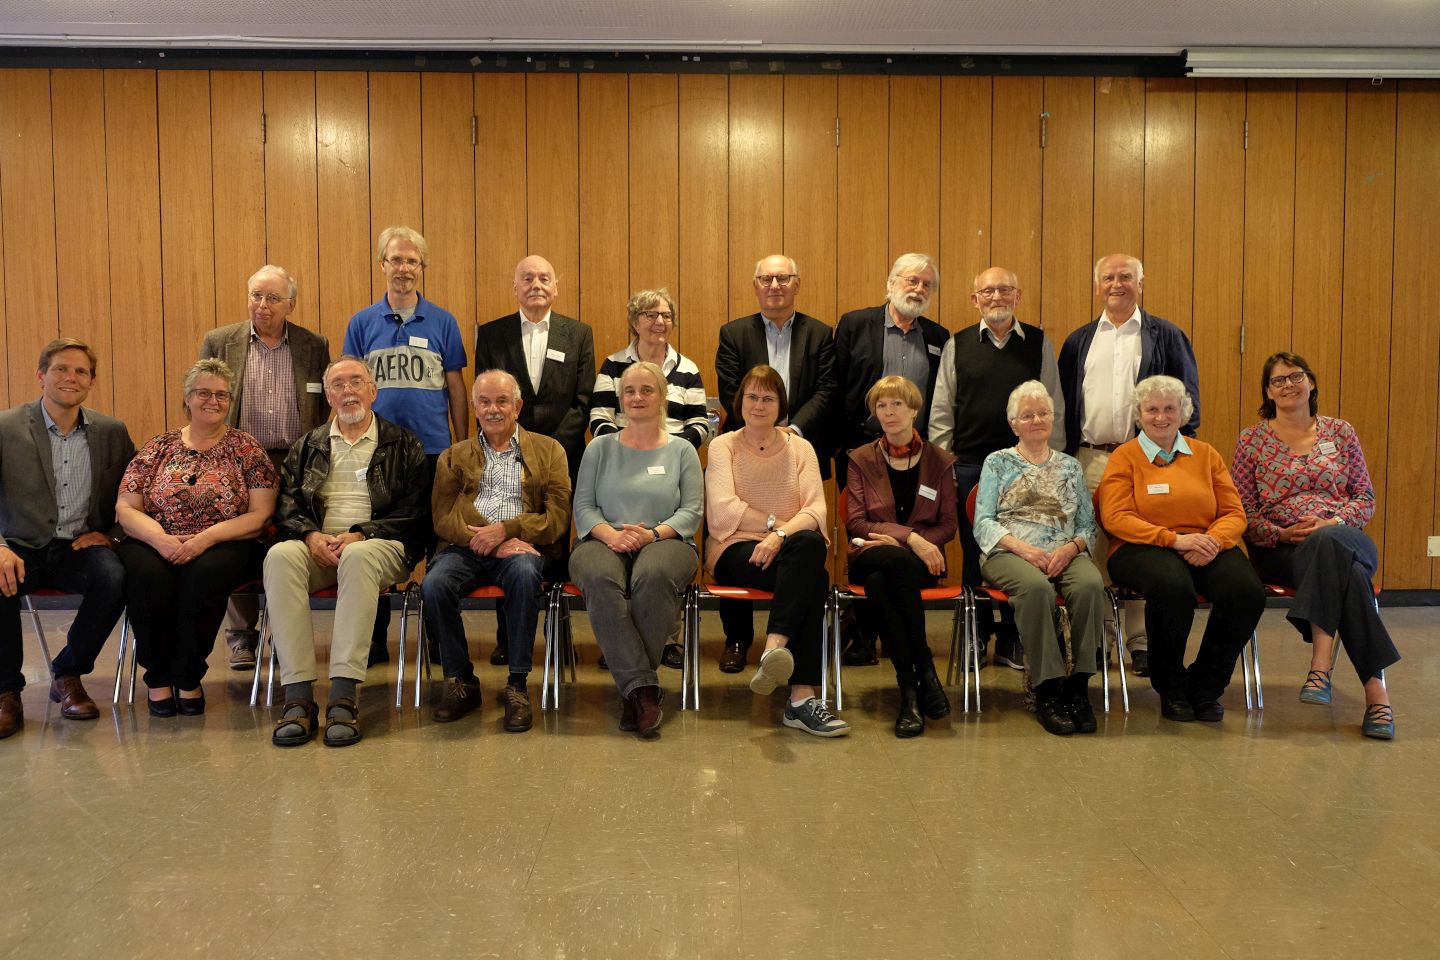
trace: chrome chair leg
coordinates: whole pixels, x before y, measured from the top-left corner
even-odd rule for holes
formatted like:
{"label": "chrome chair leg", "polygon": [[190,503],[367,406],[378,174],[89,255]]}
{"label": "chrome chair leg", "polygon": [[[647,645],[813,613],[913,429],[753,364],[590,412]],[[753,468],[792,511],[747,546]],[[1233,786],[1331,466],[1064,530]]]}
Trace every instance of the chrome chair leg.
{"label": "chrome chair leg", "polygon": [[30,595],[26,594],[24,598],[25,606],[30,616],[33,629],[41,649],[50,678],[53,682],[55,675],[53,669],[53,662],[46,636],[39,613],[35,608]]}
{"label": "chrome chair leg", "polygon": [[543,633],[544,641],[542,667],[541,711],[550,709],[550,679],[552,658],[555,654],[556,640],[555,590],[553,586],[546,597],[546,613]]}
{"label": "chrome chair leg", "polygon": [[[404,608],[408,609],[413,599],[417,619],[414,697],[414,709],[419,710],[422,704],[423,684],[431,679],[431,665],[426,634],[423,599],[414,583],[407,586],[404,603]],[[402,633],[406,632],[405,623],[409,616],[407,612],[402,614]]]}
{"label": "chrome chair leg", "polygon": [[698,646],[697,630],[692,628],[691,609],[694,587],[692,583],[682,594],[681,614],[682,620],[682,649],[681,702],[680,707],[682,711],[690,709],[690,699],[693,664],[692,647]]}
{"label": "chrome chair leg", "polygon": [[1260,660],[1258,645],[1258,632],[1252,633],[1251,644],[1251,654],[1254,673],[1254,685],[1257,709],[1263,711],[1264,705]]}
{"label": "chrome chair leg", "polygon": [[123,677],[123,672],[130,633],[128,612],[122,615],[121,633],[118,644],[117,656],[112,703],[118,705],[120,701],[120,694]]}

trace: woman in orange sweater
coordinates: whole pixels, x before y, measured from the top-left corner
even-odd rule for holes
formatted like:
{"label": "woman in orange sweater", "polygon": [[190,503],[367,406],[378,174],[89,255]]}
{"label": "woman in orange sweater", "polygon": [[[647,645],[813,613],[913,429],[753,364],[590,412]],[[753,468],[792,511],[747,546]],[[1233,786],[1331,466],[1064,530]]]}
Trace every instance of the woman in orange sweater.
{"label": "woman in orange sweater", "polygon": [[[1139,434],[1113,452],[1096,494],[1102,523],[1110,537],[1109,571],[1114,582],[1139,592],[1145,599],[1151,683],[1161,698],[1162,715],[1168,719],[1220,721],[1224,711],[1219,702],[1240,654],[1264,609],[1264,589],[1239,544],[1246,527],[1246,517],[1237,491],[1220,454],[1210,445],[1178,434],[1194,409],[1182,381],[1164,375],[1145,378],[1134,387],[1133,404]],[[1183,655],[1200,593],[1213,604],[1197,656],[1187,671]]]}

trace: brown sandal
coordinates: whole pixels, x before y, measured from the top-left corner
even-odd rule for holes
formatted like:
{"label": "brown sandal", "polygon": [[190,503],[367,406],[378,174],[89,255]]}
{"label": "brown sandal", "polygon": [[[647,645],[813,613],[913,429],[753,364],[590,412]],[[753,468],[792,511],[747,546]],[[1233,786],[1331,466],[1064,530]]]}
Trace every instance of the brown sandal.
{"label": "brown sandal", "polygon": [[[307,743],[314,738],[318,723],[318,704],[313,700],[290,700],[283,705],[281,719],[276,723],[272,736],[272,743],[277,746],[295,746]],[[292,725],[300,726],[302,734],[281,734],[281,730]],[[304,708],[306,712],[299,716],[286,716],[291,708]]]}
{"label": "brown sandal", "polygon": [[[358,706],[353,698],[341,698],[328,703],[326,709],[326,722],[323,742],[330,747],[343,747],[358,743],[363,738],[358,726]],[[354,735],[347,737],[332,737],[331,729],[351,731]],[[350,711],[351,717],[335,716],[333,712],[338,708]]]}

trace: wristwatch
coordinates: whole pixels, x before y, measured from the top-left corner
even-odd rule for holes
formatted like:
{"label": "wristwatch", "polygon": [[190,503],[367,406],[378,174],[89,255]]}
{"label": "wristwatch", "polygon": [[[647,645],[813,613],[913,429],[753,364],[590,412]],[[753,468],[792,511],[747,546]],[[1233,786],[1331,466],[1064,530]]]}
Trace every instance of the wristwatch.
{"label": "wristwatch", "polygon": [[766,527],[767,532],[771,532],[774,530],[776,522],[776,517],[773,513],[767,516]]}
{"label": "wristwatch", "polygon": [[787,535],[786,531],[777,528],[771,531],[779,538],[784,541]]}

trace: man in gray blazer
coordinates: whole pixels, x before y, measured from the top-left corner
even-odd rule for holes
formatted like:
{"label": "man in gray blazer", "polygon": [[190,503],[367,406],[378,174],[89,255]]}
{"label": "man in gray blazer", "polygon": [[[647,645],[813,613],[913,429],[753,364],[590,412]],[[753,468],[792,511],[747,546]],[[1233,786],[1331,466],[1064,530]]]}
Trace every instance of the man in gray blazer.
{"label": "man in gray blazer", "polygon": [[[513,376],[521,388],[520,426],[527,431],[553,438],[564,450],[573,487],[583,453],[596,370],[592,327],[580,321],[551,311],[560,285],[553,265],[543,257],[530,255],[518,262],[512,285],[518,302],[518,311],[477,327],[474,353],[475,373],[499,368]],[[497,610],[497,643],[489,661],[496,666],[509,663],[504,615]]]}
{"label": "man in gray blazer", "polygon": [[[247,280],[248,320],[216,328],[204,336],[199,357],[223,359],[237,375],[235,394],[228,417],[229,425],[252,435],[266,450],[279,470],[292,443],[329,418],[329,410],[323,396],[323,374],[330,360],[327,338],[287,320],[296,305],[297,284],[285,268],[266,264]],[[258,638],[255,627],[258,616],[258,599],[251,594],[233,596],[229,605],[227,631],[230,668],[237,670],[253,669]]]}
{"label": "man in gray blazer", "polygon": [[0,412],[0,740],[24,726],[20,695],[23,686],[20,596],[51,586],[82,596],[66,645],[51,664],[50,700],[61,704],[61,715],[70,719],[96,719],[100,711],[83,687],[81,677],[93,670],[95,660],[124,608],[124,571],[113,549],[122,533],[114,517],[120,479],[136,450],[123,422],[83,407],[94,382],[96,359],[92,348],[77,339],[59,338],[46,345],[40,354],[37,377],[41,399]]}

